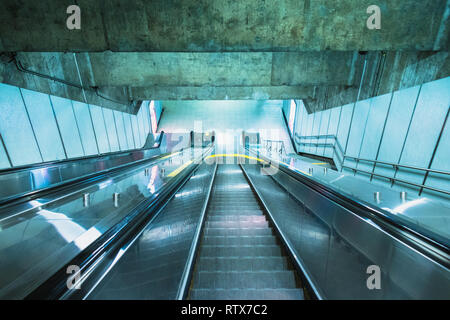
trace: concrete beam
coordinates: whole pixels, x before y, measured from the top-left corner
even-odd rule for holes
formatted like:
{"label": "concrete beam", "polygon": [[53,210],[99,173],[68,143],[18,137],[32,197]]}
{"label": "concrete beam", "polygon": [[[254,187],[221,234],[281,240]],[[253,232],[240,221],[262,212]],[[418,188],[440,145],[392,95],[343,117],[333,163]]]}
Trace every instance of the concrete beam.
{"label": "concrete beam", "polygon": [[284,0],[274,1],[252,0],[241,1],[225,0],[111,0],[105,1],[81,0],[75,1],[81,7],[81,30],[70,30],[66,28],[66,8],[75,2],[67,0],[23,0],[2,0],[0,14],[0,51],[128,51],[192,52],[255,51],[264,51],[377,50],[449,50],[449,0],[429,0],[425,1],[405,0],[379,0],[375,3],[381,8],[381,29],[370,30],[365,26],[369,15],[366,11],[371,2],[356,0],[327,0],[323,1],[305,0]]}
{"label": "concrete beam", "polygon": [[90,65],[97,86],[151,86],[155,85],[174,86],[276,86],[343,85],[353,85],[354,73],[361,69],[361,60],[356,52],[347,52],[335,51],[314,53],[308,52],[276,53],[256,52],[230,53],[116,53],[109,52],[103,53],[89,53]]}
{"label": "concrete beam", "polygon": [[144,87],[130,88],[133,99],[152,100],[231,100],[274,100],[297,99],[309,99],[313,97],[314,91],[314,87],[294,86],[279,86],[257,87],[245,87],[241,86],[233,87],[181,87],[159,86],[154,86],[150,87]]}

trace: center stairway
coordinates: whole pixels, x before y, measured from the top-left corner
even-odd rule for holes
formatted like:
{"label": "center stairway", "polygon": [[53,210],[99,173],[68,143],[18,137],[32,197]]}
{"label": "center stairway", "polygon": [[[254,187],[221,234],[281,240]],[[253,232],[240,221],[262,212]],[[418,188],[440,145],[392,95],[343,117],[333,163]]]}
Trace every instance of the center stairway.
{"label": "center stairway", "polygon": [[213,190],[208,207],[206,219],[188,299],[236,299],[240,300],[283,299],[303,299],[303,292],[298,279],[283,249],[279,243],[242,171],[238,165],[219,165],[217,171]]}

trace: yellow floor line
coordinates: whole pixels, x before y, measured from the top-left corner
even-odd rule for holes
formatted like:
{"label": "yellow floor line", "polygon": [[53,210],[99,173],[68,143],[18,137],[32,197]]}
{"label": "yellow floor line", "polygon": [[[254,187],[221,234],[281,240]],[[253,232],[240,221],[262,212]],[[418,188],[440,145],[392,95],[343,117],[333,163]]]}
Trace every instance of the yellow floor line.
{"label": "yellow floor line", "polygon": [[169,174],[168,173],[168,177],[173,177],[180,173],[183,170],[192,163],[194,162],[191,160],[187,162],[176,169]]}
{"label": "yellow floor line", "polygon": [[240,154],[214,154],[216,155],[211,155],[206,158],[224,157],[241,157],[253,160],[259,161],[264,163],[267,162],[263,160],[258,158],[246,155]]}
{"label": "yellow floor line", "polygon": [[[254,160],[265,163],[267,163],[265,160],[250,156],[241,154],[217,154],[213,155],[209,155],[206,159],[210,158],[221,157],[241,157]],[[167,176],[169,177],[173,177],[180,173],[183,170],[193,162],[194,161],[190,160],[173,171]],[[311,176],[313,176],[312,175],[302,170],[301,170],[294,168],[292,168],[306,175]],[[291,166],[286,163],[279,161],[279,163],[291,168]],[[327,164],[325,163],[312,163],[315,164]]]}

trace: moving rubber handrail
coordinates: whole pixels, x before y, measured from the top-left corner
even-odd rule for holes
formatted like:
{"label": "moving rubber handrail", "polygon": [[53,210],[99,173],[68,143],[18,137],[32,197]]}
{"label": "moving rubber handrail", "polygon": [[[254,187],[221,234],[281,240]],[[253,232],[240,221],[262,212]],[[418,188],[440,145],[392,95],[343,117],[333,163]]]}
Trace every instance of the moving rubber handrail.
{"label": "moving rubber handrail", "polygon": [[87,187],[93,183],[98,182],[108,177],[109,175],[119,173],[119,172],[141,166],[147,163],[153,163],[173,156],[189,148],[185,148],[172,153],[167,153],[129,163],[109,169],[82,176],[60,183],[52,185],[46,188],[34,190],[24,193],[19,194],[0,200],[0,220],[4,218],[1,217],[1,212],[13,206],[39,198],[45,198],[53,194],[65,191],[66,190],[75,188],[81,189]]}

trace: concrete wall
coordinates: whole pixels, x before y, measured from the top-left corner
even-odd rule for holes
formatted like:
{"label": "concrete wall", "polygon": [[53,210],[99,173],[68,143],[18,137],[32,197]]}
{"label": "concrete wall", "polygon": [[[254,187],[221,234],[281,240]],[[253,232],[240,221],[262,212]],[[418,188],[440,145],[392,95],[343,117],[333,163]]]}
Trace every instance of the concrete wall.
{"label": "concrete wall", "polygon": [[169,132],[174,132],[185,133],[193,130],[197,132],[204,131],[216,130],[217,142],[220,152],[233,153],[239,151],[239,146],[241,143],[241,134],[243,130],[250,132],[260,132],[262,139],[283,140],[286,147],[287,152],[293,152],[287,129],[282,116],[282,109],[283,101],[279,100],[275,101],[229,101],[163,101],[164,113],[161,120],[160,129]]}
{"label": "concrete wall", "polygon": [[[445,171],[450,172],[450,121],[447,120],[450,106],[450,76],[442,79],[375,97],[339,107],[309,114],[301,102],[297,100],[296,134],[301,137],[316,135],[335,135],[346,156]],[[296,144],[300,152],[333,158],[339,170],[343,164],[343,171],[373,182],[391,186],[396,189],[418,194],[419,188],[399,182],[392,183],[389,179],[373,176],[372,172],[389,177],[393,177],[415,183],[433,187],[450,191],[450,176],[431,172],[426,179],[423,171],[401,168],[396,172],[392,166],[362,161],[347,158],[341,163],[337,148]],[[336,144],[335,139],[321,137],[301,140],[304,142]],[[422,193],[434,196],[440,194],[426,189]],[[359,169],[370,173],[356,172],[344,166]],[[296,142],[300,141],[297,137]]]}
{"label": "concrete wall", "polygon": [[2,140],[0,144],[0,169],[14,167],[36,163],[80,157],[111,152],[128,150],[142,147],[151,127],[149,115],[149,101],[144,101],[136,116],[126,113],[59,97],[0,83],[0,132]]}

